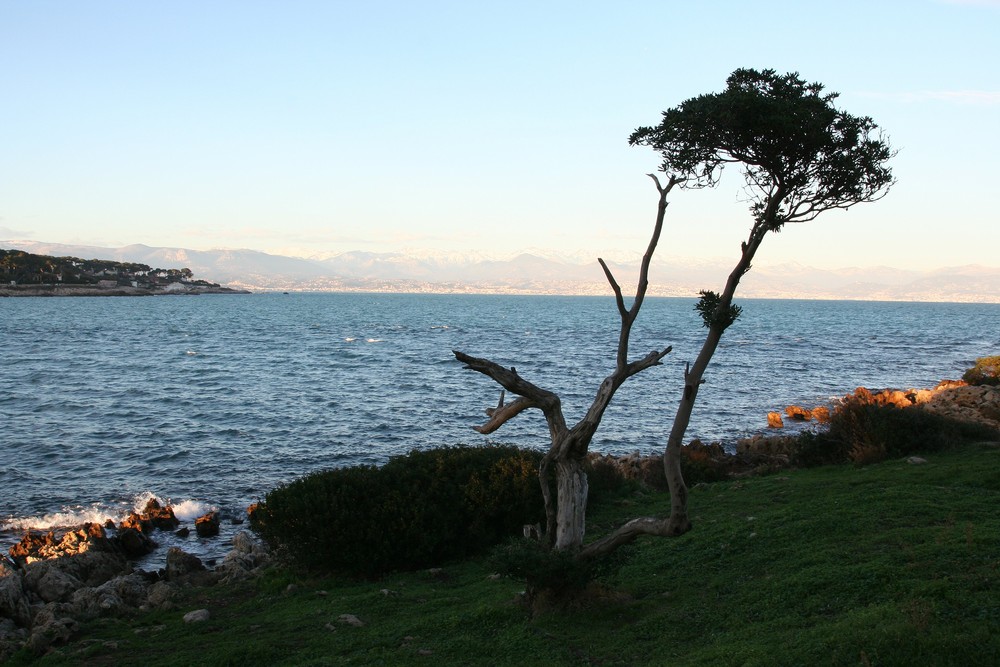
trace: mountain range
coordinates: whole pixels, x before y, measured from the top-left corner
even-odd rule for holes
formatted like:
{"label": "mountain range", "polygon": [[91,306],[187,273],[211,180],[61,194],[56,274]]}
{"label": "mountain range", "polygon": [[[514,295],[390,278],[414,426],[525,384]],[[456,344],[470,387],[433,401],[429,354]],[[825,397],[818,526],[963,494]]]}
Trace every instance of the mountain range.
{"label": "mountain range", "polygon": [[[116,248],[11,240],[0,242],[0,248],[17,249],[38,254],[143,263],[158,268],[190,268],[196,277],[226,286],[254,291],[345,291],[611,295],[612,291],[596,259],[587,264],[531,252],[502,260],[452,253],[376,253],[355,251],[310,258],[280,256],[252,250],[200,250],[132,245]],[[910,301],[979,302],[1000,303],[1000,268],[975,265],[912,271],[887,267],[857,267],[832,270],[818,269],[799,264],[758,265],[744,278],[739,291],[742,297]],[[694,260],[689,258],[667,257],[655,260],[650,271],[650,296],[696,296],[701,289],[721,290],[735,260]],[[607,263],[626,294],[634,290],[639,261]]]}

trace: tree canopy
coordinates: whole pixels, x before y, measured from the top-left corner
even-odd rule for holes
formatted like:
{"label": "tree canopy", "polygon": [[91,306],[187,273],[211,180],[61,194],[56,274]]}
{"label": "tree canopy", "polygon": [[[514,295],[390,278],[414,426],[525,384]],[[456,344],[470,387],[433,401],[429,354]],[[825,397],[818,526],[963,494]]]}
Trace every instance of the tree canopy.
{"label": "tree canopy", "polygon": [[681,187],[694,188],[716,185],[726,163],[742,163],[755,221],[767,231],[777,231],[784,223],[810,221],[827,209],[845,209],[858,203],[874,201],[885,195],[894,180],[886,162],[895,154],[871,118],[851,115],[835,108],[836,93],[823,93],[823,84],[806,82],[795,73],[779,75],[773,70],[738,69],[728,77],[725,91],[691,98],[664,112],[659,126],[638,128],[629,138],[629,144],[650,146],[662,155],[660,170],[681,178]]}

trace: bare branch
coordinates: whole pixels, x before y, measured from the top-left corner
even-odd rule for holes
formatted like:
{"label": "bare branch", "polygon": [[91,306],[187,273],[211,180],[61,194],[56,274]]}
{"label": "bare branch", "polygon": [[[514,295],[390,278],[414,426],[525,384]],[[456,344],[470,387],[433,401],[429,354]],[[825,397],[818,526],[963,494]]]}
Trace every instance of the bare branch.
{"label": "bare branch", "polygon": [[484,425],[472,427],[478,432],[482,434],[489,434],[494,432],[511,419],[524,410],[533,407],[538,407],[534,402],[529,399],[523,397],[519,397],[510,403],[504,405],[501,398],[501,404],[494,408],[487,409],[487,414],[490,418]]}
{"label": "bare branch", "polygon": [[620,314],[623,318],[628,317],[628,311],[625,307],[622,291],[619,285],[613,276],[608,266],[602,258],[597,258],[615,294],[617,306]]}
{"label": "bare branch", "polygon": [[663,351],[653,350],[647,356],[639,360],[629,363],[624,370],[624,374],[626,378],[636,374],[649,367],[661,364],[661,359],[672,351],[672,346],[668,346]]}
{"label": "bare branch", "polygon": [[492,361],[485,359],[473,357],[455,349],[453,353],[458,360],[465,364],[465,368],[479,372],[490,377],[508,391],[517,395],[527,397],[538,403],[538,407],[544,410],[546,405],[554,401],[558,403],[558,397],[553,393],[538,387],[532,383],[520,377],[515,368],[507,369]]}
{"label": "bare branch", "polygon": [[686,520],[662,519],[645,517],[631,520],[608,535],[596,541],[585,546],[578,554],[579,560],[588,560],[607,555],[619,547],[632,542],[642,535],[649,535],[667,537],[677,537],[691,530],[691,523]]}
{"label": "bare branch", "polygon": [[482,426],[473,428],[481,433],[493,432],[507,421],[528,408],[535,407],[541,410],[544,414],[550,430],[550,436],[554,439],[561,437],[567,430],[558,395],[543,389],[520,377],[514,367],[507,369],[489,360],[473,357],[457,350],[452,351],[458,360],[465,364],[465,368],[479,372],[491,378],[508,391],[521,397],[506,405],[498,405],[490,415],[491,419]]}
{"label": "bare branch", "polygon": [[498,403],[496,408],[486,408],[486,415],[491,416],[497,411],[504,407],[505,398],[506,390],[502,389],[500,395]]}

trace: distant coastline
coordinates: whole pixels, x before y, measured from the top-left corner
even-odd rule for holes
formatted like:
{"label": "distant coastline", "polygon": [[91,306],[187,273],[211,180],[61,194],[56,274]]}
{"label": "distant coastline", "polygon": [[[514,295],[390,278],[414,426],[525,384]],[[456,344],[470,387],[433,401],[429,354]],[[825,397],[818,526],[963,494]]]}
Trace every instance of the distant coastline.
{"label": "distant coastline", "polygon": [[87,285],[16,285],[0,286],[0,297],[125,297],[148,296],[185,296],[209,294],[251,294],[251,291],[217,286],[187,285],[180,283],[174,283],[165,288],[151,288],[126,286],[106,287],[98,287]]}
{"label": "distant coastline", "polygon": [[[578,295],[612,296],[612,291],[595,259],[589,260],[526,252],[508,259],[492,259],[474,254],[411,252],[379,253],[352,251],[309,258],[280,256],[247,249],[198,250],[134,245],[112,248],[25,241],[0,241],[0,245],[49,256],[105,257],[112,261],[150,266],[180,266],[232,289],[256,292],[287,292]],[[963,303],[1000,303],[1000,266],[965,265],[930,269],[901,269],[883,266],[823,269],[797,264],[755,266],[742,283],[738,298],[861,301]],[[705,260],[669,256],[653,263],[650,276],[649,296],[697,298],[698,291],[723,285],[733,266],[726,258]],[[637,259],[607,262],[621,284],[632,284],[637,274]],[[153,269],[145,275],[165,280],[186,278],[188,285],[197,282],[168,270]],[[137,275],[140,287],[144,276]],[[57,283],[53,278],[40,282]]]}

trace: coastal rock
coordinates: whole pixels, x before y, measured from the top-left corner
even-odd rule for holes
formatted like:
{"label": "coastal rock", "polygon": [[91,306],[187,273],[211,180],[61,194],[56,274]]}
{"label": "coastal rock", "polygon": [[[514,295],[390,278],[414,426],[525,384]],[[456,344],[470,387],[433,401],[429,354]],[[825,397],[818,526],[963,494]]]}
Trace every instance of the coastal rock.
{"label": "coastal rock", "polygon": [[24,627],[28,625],[30,621],[29,601],[23,585],[21,574],[15,570],[0,563],[0,619],[8,619],[19,626]]}
{"label": "coastal rock", "polygon": [[119,544],[127,556],[131,558],[138,558],[152,552],[157,547],[157,543],[148,537],[142,530],[130,527],[120,528],[117,536]]}
{"label": "coastal rock", "polygon": [[222,563],[216,568],[216,572],[220,574],[223,582],[230,582],[245,578],[252,575],[254,571],[267,564],[270,560],[270,551],[260,543],[247,531],[241,531],[232,538],[233,548],[224,558]]}
{"label": "coastal rock", "polygon": [[819,423],[829,423],[831,414],[829,408],[824,406],[818,406],[813,408],[811,412],[814,419]]}
{"label": "coastal rock", "polygon": [[147,503],[143,511],[143,518],[147,519],[153,527],[161,530],[170,531],[175,529],[179,526],[180,522],[176,517],[171,506],[167,506],[163,507],[155,498],[151,498]]}
{"label": "coastal rock", "polygon": [[77,620],[63,614],[58,606],[50,603],[37,613],[32,622],[31,631],[26,645],[34,652],[39,654],[44,652],[54,645],[66,643],[78,628]]}
{"label": "coastal rock", "polygon": [[26,591],[37,596],[45,602],[65,601],[78,589],[86,587],[96,587],[128,571],[128,564],[120,554],[111,552],[89,551],[81,554],[35,562],[26,566],[23,580]]}
{"label": "coastal rock", "polygon": [[210,617],[210,612],[206,609],[199,609],[186,613],[183,617],[183,621],[186,623],[195,623],[207,621]]}
{"label": "coastal rock", "polygon": [[10,619],[0,618],[0,664],[2,664],[12,656],[24,643],[28,635],[27,629],[19,627]]}
{"label": "coastal rock", "polygon": [[96,587],[81,588],[74,592],[70,601],[71,616],[81,620],[86,620],[107,614],[139,608],[146,602],[150,585],[149,574],[140,571],[116,577]]}
{"label": "coastal rock", "polygon": [[365,623],[355,615],[351,614],[342,614],[338,617],[338,621],[342,624],[349,625],[353,627],[364,627]]}
{"label": "coastal rock", "polygon": [[135,530],[145,534],[151,533],[153,529],[152,521],[134,512],[133,512],[120,523],[119,528],[120,532],[127,529]]}
{"label": "coastal rock", "polygon": [[79,620],[88,620],[98,617],[103,613],[118,610],[125,606],[124,602],[114,593],[89,587],[79,589],[73,593],[70,604],[73,611],[72,616]]}
{"label": "coastal rock", "polygon": [[767,415],[768,428],[783,428],[784,425],[781,417],[780,413],[776,412],[769,412]]}
{"label": "coastal rock", "polygon": [[75,591],[84,587],[84,583],[71,574],[56,566],[56,561],[43,561],[34,564],[25,576],[24,583],[27,589],[36,595],[44,602],[54,602],[68,600]]}
{"label": "coastal rock", "polygon": [[866,388],[859,388],[842,400],[846,403],[857,403],[879,405],[890,405],[906,409],[913,408],[922,409],[952,419],[975,422],[1000,430],[1000,387],[982,385],[976,386],[968,385],[963,381],[943,380],[931,389],[885,390],[873,393]]}
{"label": "coastal rock", "polygon": [[152,583],[149,589],[147,597],[145,602],[145,606],[152,609],[171,609],[174,605],[173,600],[176,595],[176,586],[164,581]]}
{"label": "coastal rock", "polygon": [[794,420],[801,421],[812,421],[812,415],[811,411],[796,405],[791,405],[786,407],[785,412],[788,417]]}
{"label": "coastal rock", "polygon": [[1000,430],[1000,387],[994,386],[981,385],[977,386],[950,386],[943,390],[935,392],[922,406],[925,410],[947,417],[977,422],[991,427]]}
{"label": "coastal rock", "polygon": [[69,555],[77,555],[91,550],[112,551],[113,547],[103,527],[96,523],[87,523],[79,528],[69,530],[58,536],[53,530],[43,534],[38,532],[30,531],[24,535],[20,541],[9,550],[10,555],[21,565],[41,560],[56,558]]}
{"label": "coastal rock", "polygon": [[200,517],[195,520],[195,528],[199,537],[209,537],[218,535],[220,527],[220,519],[219,512],[215,511],[206,514]]}
{"label": "coastal rock", "polygon": [[205,566],[199,558],[176,547],[170,547],[167,552],[166,557],[165,577],[168,581],[172,581],[195,572],[201,572],[206,570]]}

